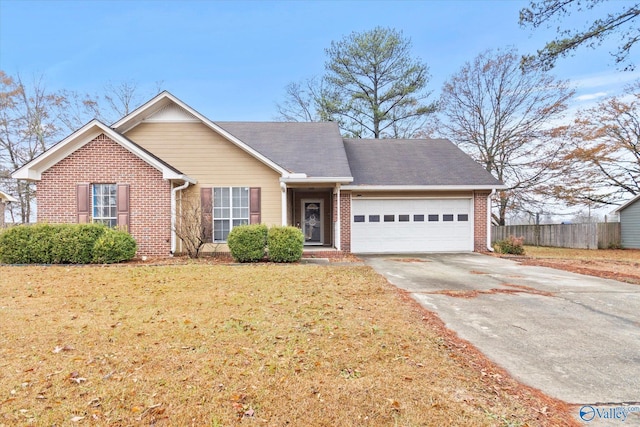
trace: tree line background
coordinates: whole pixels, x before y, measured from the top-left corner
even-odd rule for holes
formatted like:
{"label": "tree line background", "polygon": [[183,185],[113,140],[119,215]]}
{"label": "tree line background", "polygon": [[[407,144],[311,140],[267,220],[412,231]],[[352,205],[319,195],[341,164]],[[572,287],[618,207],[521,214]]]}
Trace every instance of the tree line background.
{"label": "tree line background", "polygon": [[[325,65],[322,73],[287,85],[283,99],[277,106],[276,119],[286,121],[335,121],[346,138],[448,138],[507,186],[494,195],[493,222],[502,226],[513,216],[548,214],[568,206],[578,209],[615,205],[640,193],[640,80],[628,86],[624,95],[610,97],[570,118],[568,108],[575,93],[569,81],[558,80],[551,73],[556,60],[570,54],[582,44],[596,49],[605,38],[615,34],[620,37],[620,48],[612,54],[623,71],[635,68],[629,58],[631,49],[640,38],[640,28],[634,21],[640,14],[640,6],[632,2],[620,3],[620,12],[594,21],[583,29],[558,29],[558,38],[549,42],[534,55],[522,54],[513,46],[486,50],[467,62],[447,80],[437,96],[429,86],[429,67],[421,59],[413,56],[411,40],[395,29],[380,27],[346,36],[325,49]],[[160,82],[155,93],[141,90],[136,82],[106,83],[102,95],[88,95],[69,90],[48,91],[44,75],[25,80],[21,75],[10,76],[0,70],[0,189],[17,197],[20,203],[9,206],[10,222],[32,221],[35,192],[34,184],[11,179],[11,173],[93,118],[111,124],[160,91]],[[563,17],[592,7],[601,0],[545,0],[531,3],[520,11],[520,25],[533,28],[560,23]]]}

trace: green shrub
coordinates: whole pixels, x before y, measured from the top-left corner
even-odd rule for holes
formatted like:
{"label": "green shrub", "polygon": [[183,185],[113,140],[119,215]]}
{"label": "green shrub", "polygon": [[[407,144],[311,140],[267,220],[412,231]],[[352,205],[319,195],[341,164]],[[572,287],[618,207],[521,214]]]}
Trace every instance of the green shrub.
{"label": "green shrub", "polygon": [[132,259],[135,255],[137,248],[136,242],[130,234],[122,230],[107,228],[101,236],[96,241],[93,248],[93,256],[92,261],[95,263],[103,263],[107,264],[120,262]]}
{"label": "green shrub", "polygon": [[26,226],[15,226],[3,231],[0,235],[0,262],[4,263],[13,264],[28,263],[32,262],[30,254],[30,244],[32,227]]}
{"label": "green shrub", "polygon": [[268,255],[270,260],[274,262],[295,262],[300,260],[303,252],[304,236],[301,230],[295,227],[289,226],[284,227],[273,227],[269,229],[267,241]]}
{"label": "green shrub", "polygon": [[[132,237],[123,231],[112,230],[101,224],[36,224],[34,225],[12,227],[0,233],[0,263],[19,264],[41,264],[64,263],[84,264],[94,262],[116,262],[130,259],[135,255],[136,245]],[[113,253],[107,253],[110,247]],[[96,244],[103,239],[99,245]]]}
{"label": "green shrub", "polygon": [[108,229],[104,224],[60,224],[56,226],[57,232],[54,238],[55,242],[52,248],[52,263],[87,264],[93,262],[93,252],[95,243]]}
{"label": "green shrub", "polygon": [[234,227],[228,235],[227,241],[232,257],[238,262],[256,262],[261,260],[265,257],[268,228],[263,224],[253,224]]}
{"label": "green shrub", "polygon": [[518,238],[510,235],[507,239],[501,240],[494,243],[494,248],[498,253],[505,254],[522,255],[525,253],[523,245],[524,239],[523,237]]}

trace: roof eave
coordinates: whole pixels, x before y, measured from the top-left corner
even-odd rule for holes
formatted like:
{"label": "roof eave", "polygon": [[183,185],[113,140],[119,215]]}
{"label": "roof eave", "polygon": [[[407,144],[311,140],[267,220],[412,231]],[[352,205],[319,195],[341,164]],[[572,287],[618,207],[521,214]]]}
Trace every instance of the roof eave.
{"label": "roof eave", "polygon": [[379,191],[457,191],[482,190],[499,190],[508,188],[500,184],[490,185],[484,184],[486,185],[346,185],[341,188],[344,190]]}
{"label": "roof eave", "polygon": [[93,120],[86,125],[55,145],[27,164],[12,173],[12,177],[16,179],[22,179],[30,181],[40,181],[42,173],[60,161],[85,145],[103,133],[122,147],[162,173],[163,179],[187,181],[194,184],[195,180],[167,166],[121,135],[114,130],[97,120]]}
{"label": "roof eave", "polygon": [[333,183],[348,184],[353,182],[353,177],[305,177],[299,176],[300,174],[294,174],[294,176],[284,176],[280,178],[280,182],[288,184],[306,184],[329,183]]}
{"label": "roof eave", "polygon": [[625,203],[615,210],[612,212],[617,213],[618,213],[633,204],[638,200],[640,200],[640,195],[638,195]]}
{"label": "roof eave", "polygon": [[[266,157],[243,142],[221,127],[217,125],[206,117],[194,109],[177,98],[167,91],[164,91],[134,111],[117,122],[113,124],[113,128],[119,132],[124,133],[131,129],[141,122],[148,116],[159,110],[156,106],[162,106],[166,105],[165,100],[169,100],[185,110],[194,116],[206,126],[230,141],[239,148],[246,152],[266,165],[281,174],[288,172],[282,167]],[[151,114],[144,114],[151,110]]]}
{"label": "roof eave", "polygon": [[0,201],[4,200],[6,202],[17,202],[18,200],[8,194],[4,193],[5,192],[0,191]]}

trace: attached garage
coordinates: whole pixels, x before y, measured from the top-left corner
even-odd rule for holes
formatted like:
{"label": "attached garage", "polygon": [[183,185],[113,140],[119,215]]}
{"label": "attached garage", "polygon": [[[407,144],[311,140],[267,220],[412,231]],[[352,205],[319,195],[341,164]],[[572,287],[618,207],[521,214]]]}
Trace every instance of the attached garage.
{"label": "attached garage", "polygon": [[395,198],[378,199],[374,198],[352,198],[351,239],[351,251],[355,253],[404,253],[474,251],[473,198],[413,198],[409,199]]}

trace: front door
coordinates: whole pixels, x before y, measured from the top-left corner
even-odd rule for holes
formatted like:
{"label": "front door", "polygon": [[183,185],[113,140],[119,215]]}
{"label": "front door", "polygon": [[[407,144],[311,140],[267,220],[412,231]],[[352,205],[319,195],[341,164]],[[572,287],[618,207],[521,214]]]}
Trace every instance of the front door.
{"label": "front door", "polygon": [[323,245],[323,199],[301,199],[302,225],[302,229],[305,239],[305,245]]}

